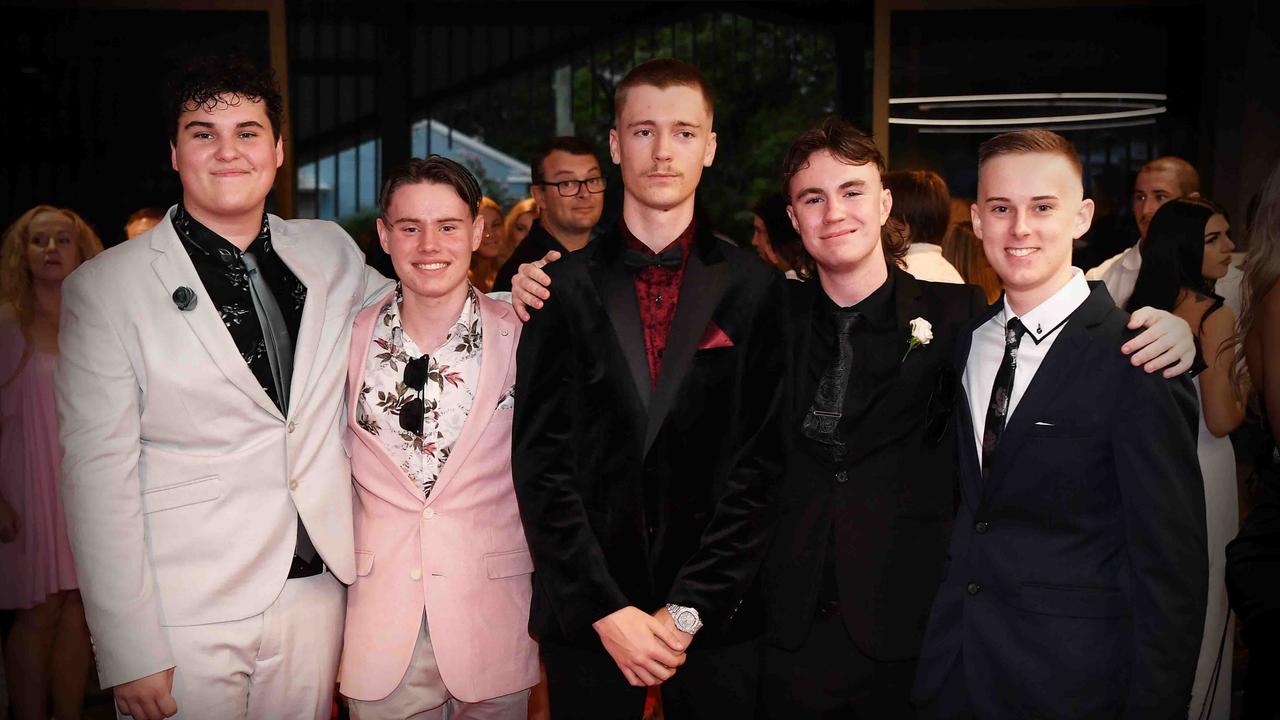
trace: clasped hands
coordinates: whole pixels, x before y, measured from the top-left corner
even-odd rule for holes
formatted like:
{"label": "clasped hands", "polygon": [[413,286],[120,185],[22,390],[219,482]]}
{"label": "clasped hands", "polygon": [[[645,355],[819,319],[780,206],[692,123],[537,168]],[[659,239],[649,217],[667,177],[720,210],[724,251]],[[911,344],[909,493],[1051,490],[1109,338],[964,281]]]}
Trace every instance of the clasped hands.
{"label": "clasped hands", "polygon": [[637,687],[658,685],[671,678],[686,659],[686,652],[694,636],[676,629],[674,620],[664,607],[651,615],[633,606],[628,606],[598,620],[593,625],[604,647],[617,665],[630,685]]}

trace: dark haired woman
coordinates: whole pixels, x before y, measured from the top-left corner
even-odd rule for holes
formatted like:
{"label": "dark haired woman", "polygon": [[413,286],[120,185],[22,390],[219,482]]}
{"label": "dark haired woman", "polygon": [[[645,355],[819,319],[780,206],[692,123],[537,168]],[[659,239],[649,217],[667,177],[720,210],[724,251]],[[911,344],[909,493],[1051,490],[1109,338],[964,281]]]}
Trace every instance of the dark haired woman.
{"label": "dark haired woman", "polygon": [[1234,636],[1224,581],[1226,544],[1235,536],[1239,525],[1234,453],[1228,435],[1244,420],[1244,408],[1232,381],[1234,316],[1213,289],[1217,280],[1226,275],[1234,246],[1228,235],[1229,223],[1220,208],[1200,198],[1182,198],[1165,203],[1152,218],[1143,250],[1143,263],[1128,305],[1129,310],[1148,305],[1173,312],[1187,322],[1197,334],[1208,367],[1195,380],[1201,404],[1198,452],[1204,482],[1209,560],[1209,592],[1205,625],[1190,706],[1190,718],[1228,719],[1230,713],[1232,651],[1230,641]]}
{"label": "dark haired woman", "polygon": [[802,243],[792,224],[786,211],[787,199],[778,192],[762,197],[753,208],[753,231],[752,244],[762,259],[785,273],[789,280],[804,280],[807,276],[802,274],[804,268]]}

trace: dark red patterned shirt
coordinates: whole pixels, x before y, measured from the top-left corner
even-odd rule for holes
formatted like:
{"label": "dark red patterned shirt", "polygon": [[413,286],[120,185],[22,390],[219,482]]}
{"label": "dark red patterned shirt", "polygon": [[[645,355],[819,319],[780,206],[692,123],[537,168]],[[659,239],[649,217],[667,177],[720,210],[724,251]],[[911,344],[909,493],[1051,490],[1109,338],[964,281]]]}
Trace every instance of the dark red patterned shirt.
{"label": "dark red patterned shirt", "polygon": [[[695,222],[691,221],[688,227],[674,240],[661,250],[668,249],[673,243],[680,243],[682,250],[682,263],[676,268],[653,266],[644,268],[635,272],[634,281],[652,386],[656,388],[670,328],[676,310],[681,282],[691,249],[695,232]],[[619,222],[626,249],[657,255],[630,232],[623,220]]]}

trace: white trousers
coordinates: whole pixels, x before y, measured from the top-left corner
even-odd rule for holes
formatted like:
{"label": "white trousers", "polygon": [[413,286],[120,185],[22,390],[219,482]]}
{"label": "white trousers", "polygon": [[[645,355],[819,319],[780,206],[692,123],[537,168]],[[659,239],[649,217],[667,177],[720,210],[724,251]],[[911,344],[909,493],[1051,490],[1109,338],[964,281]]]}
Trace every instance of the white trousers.
{"label": "white trousers", "polygon": [[327,571],[313,577],[287,580],[280,595],[262,614],[241,620],[193,626],[173,626],[165,628],[176,663],[173,692],[179,712],[175,717],[187,720],[328,720],[331,715],[345,616],[346,588]]}

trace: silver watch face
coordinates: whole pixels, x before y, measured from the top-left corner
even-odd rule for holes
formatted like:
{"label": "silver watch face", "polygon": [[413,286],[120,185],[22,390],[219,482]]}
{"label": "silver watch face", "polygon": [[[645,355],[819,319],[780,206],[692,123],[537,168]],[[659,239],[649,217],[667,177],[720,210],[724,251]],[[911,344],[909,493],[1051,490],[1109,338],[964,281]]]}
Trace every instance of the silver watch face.
{"label": "silver watch face", "polygon": [[701,621],[696,611],[692,608],[676,607],[673,619],[676,626],[680,631],[690,634],[695,633],[701,626]]}

